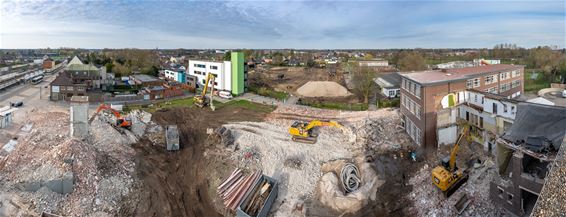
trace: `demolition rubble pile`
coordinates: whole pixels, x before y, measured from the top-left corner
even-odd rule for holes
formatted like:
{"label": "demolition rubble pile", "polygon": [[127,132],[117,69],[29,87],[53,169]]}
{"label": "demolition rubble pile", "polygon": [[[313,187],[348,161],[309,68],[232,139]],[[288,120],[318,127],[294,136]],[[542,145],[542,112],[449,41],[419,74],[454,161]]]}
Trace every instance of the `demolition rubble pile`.
{"label": "demolition rubble pile", "polygon": [[408,196],[413,203],[411,210],[414,216],[454,216],[459,215],[455,206],[459,199],[465,194],[471,202],[462,215],[469,216],[489,216],[493,215],[498,216],[502,215],[504,211],[501,207],[497,207],[489,198],[489,190],[490,182],[496,174],[494,164],[490,159],[480,164],[476,164],[471,171],[469,180],[452,195],[447,199],[431,182],[431,172],[432,168],[426,163],[418,173],[409,180],[409,184],[413,186],[413,190]]}
{"label": "demolition rubble pile", "polygon": [[533,211],[532,216],[558,216],[563,215],[566,209],[566,190],[564,187],[564,183],[566,183],[566,139],[564,139],[558,154],[546,179],[545,183],[541,192],[538,200]]}
{"label": "demolition rubble pile", "polygon": [[[119,215],[123,197],[129,194],[134,183],[135,165],[133,161],[135,152],[130,145],[137,140],[121,133],[107,123],[95,118],[90,127],[90,136],[83,141],[69,136],[69,115],[67,111],[52,112],[38,112],[29,116],[28,123],[33,124],[33,128],[29,134],[18,139],[18,143],[15,149],[4,159],[0,163],[0,193],[21,197],[22,201],[26,201],[25,207],[38,215],[43,211],[60,215],[90,216]],[[16,210],[14,214],[20,212]]]}
{"label": "demolition rubble pile", "polygon": [[[277,209],[275,216],[291,216],[296,207],[301,207],[305,200],[315,197],[317,183],[324,174],[320,167],[323,163],[338,159],[352,159],[356,157],[365,155],[364,144],[368,144],[377,149],[389,149],[405,145],[408,140],[404,134],[397,133],[399,124],[397,110],[382,109],[377,111],[351,112],[344,112],[311,108],[300,106],[279,106],[268,118],[268,122],[241,122],[222,125],[231,131],[234,138],[233,147],[229,147],[230,152],[227,156],[238,163],[237,167],[253,170],[261,170],[267,175],[276,179],[280,183],[279,194],[274,204]],[[335,120],[342,124],[345,128],[322,127],[318,128],[318,141],[314,144],[305,144],[292,141],[288,131],[289,126],[296,120],[309,121],[314,119],[323,120]],[[375,192],[378,185],[377,178],[366,190]],[[379,137],[387,138],[391,143],[380,141]],[[358,206],[364,205],[368,198],[357,198],[366,201]],[[345,212],[351,212],[348,210],[341,210]]]}

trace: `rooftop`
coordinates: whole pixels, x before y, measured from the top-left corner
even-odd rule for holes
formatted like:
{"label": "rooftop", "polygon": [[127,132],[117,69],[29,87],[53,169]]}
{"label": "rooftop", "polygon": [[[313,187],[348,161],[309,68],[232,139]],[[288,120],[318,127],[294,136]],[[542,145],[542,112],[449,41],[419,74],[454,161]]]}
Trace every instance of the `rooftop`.
{"label": "rooftop", "polygon": [[401,77],[398,73],[394,72],[392,73],[383,73],[379,74],[375,80],[376,83],[381,87],[395,88],[399,88],[400,86],[401,81]]}
{"label": "rooftop", "polygon": [[400,75],[416,82],[424,85],[429,84],[433,84],[447,82],[451,81],[466,80],[474,77],[480,75],[503,71],[523,68],[525,66],[519,65],[495,64],[497,65],[489,65],[470,67],[450,69],[440,70],[430,70],[414,72],[407,73],[403,73]]}
{"label": "rooftop", "polygon": [[158,81],[158,79],[152,76],[144,74],[133,74],[135,75],[131,75],[131,77],[138,80],[142,82],[149,82]]}
{"label": "rooftop", "polygon": [[73,82],[71,78],[65,73],[61,73],[49,84],[52,86],[68,86],[73,85]]}

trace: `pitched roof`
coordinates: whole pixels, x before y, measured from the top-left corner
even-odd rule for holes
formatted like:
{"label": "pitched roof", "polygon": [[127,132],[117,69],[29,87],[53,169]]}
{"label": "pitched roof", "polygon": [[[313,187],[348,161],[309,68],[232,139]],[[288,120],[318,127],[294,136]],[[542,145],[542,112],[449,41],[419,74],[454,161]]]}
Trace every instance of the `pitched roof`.
{"label": "pitched roof", "polygon": [[68,86],[73,85],[73,82],[71,78],[65,73],[61,73],[49,84],[52,86]]}
{"label": "pitched roof", "polygon": [[394,72],[392,73],[383,73],[379,74],[375,80],[375,81],[380,87],[395,88],[399,88],[400,86],[401,81],[401,77],[398,73]]}
{"label": "pitched roof", "polygon": [[68,65],[77,64],[85,64],[77,57],[79,56],[74,56],[72,60],[68,63]]}
{"label": "pitched roof", "polygon": [[100,69],[95,66],[91,64],[72,64],[68,65],[66,70],[71,71],[97,71]]}
{"label": "pitched roof", "polygon": [[521,65],[496,64],[494,65],[488,65],[471,67],[459,68],[440,70],[430,70],[400,74],[400,75],[423,85],[430,84],[440,83],[452,81],[464,80],[475,77],[479,75],[489,74],[491,73],[517,69],[525,67]]}

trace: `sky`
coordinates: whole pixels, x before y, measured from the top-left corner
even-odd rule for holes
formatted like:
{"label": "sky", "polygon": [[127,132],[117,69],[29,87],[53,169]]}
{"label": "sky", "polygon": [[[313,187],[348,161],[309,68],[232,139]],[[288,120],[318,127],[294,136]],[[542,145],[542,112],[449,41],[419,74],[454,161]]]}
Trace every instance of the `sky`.
{"label": "sky", "polygon": [[0,47],[5,49],[20,48],[72,47],[77,48],[161,48],[165,49],[184,48],[190,49],[281,48],[308,49],[376,49],[399,48],[490,48],[499,43],[513,43],[526,48],[544,45],[556,45],[562,48],[566,47],[566,1],[513,1],[507,0],[485,1],[447,0],[347,1],[221,1],[141,0],[137,1],[119,0],[28,1],[0,0]]}

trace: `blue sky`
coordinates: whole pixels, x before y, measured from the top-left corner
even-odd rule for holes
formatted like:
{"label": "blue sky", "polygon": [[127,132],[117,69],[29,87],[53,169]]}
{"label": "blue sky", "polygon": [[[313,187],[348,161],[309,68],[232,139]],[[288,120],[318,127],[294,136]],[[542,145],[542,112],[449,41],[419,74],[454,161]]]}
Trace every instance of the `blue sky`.
{"label": "blue sky", "polygon": [[499,43],[515,43],[520,46],[531,47],[542,45],[557,45],[562,48],[566,47],[566,1],[440,1],[223,1],[182,1],[178,0],[152,1],[109,1],[101,0],[79,1],[28,1],[0,0],[0,48],[37,48],[52,47],[113,48],[296,48],[332,49],[365,48],[371,49],[390,48],[434,48],[491,47]]}

